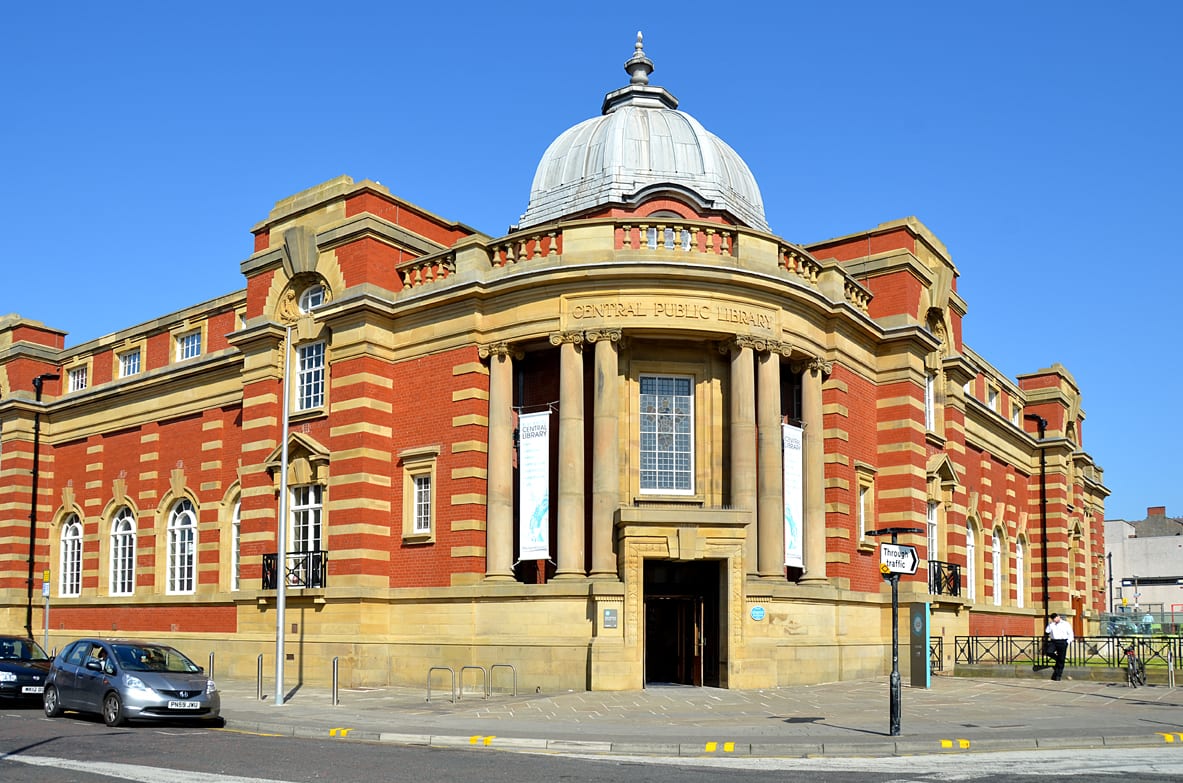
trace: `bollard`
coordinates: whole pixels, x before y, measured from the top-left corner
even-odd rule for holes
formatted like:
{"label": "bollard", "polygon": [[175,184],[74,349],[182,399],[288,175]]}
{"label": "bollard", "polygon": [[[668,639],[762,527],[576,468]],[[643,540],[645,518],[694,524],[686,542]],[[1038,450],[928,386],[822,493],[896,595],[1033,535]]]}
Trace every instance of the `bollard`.
{"label": "bollard", "polygon": [[214,679],[215,652],[211,651],[209,655],[207,673],[208,679]]}
{"label": "bollard", "polygon": [[334,657],[332,661],[332,704],[335,706],[339,705],[339,683],[338,674],[339,670],[338,661],[338,657]]}
{"label": "bollard", "polygon": [[264,697],[263,694],[263,654],[259,654],[257,664],[257,700],[262,701]]}

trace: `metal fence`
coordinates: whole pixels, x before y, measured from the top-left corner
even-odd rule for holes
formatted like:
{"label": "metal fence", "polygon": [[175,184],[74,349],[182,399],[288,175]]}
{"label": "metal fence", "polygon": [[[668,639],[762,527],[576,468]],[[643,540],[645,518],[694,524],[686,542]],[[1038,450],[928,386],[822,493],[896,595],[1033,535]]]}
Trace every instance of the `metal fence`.
{"label": "metal fence", "polygon": [[[1114,667],[1124,666],[1124,650],[1131,646],[1147,665],[1166,665],[1169,661],[1178,662],[1183,654],[1183,636],[1138,637],[1130,636],[1110,636],[1106,637],[1078,637],[1069,645],[1065,661],[1070,666],[1099,665]],[[1044,637],[996,636],[958,636],[954,638],[956,664],[1036,664],[1048,660],[1044,653]]]}

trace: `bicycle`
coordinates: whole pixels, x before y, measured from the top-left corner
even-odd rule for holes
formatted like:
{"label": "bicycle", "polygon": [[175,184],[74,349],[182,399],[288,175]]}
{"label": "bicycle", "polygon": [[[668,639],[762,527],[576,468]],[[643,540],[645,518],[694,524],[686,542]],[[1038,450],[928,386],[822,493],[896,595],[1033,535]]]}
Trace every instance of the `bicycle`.
{"label": "bicycle", "polygon": [[1146,677],[1145,666],[1143,662],[1137,655],[1134,646],[1132,645],[1124,649],[1126,660],[1126,668],[1127,686],[1131,687],[1146,686],[1147,682]]}

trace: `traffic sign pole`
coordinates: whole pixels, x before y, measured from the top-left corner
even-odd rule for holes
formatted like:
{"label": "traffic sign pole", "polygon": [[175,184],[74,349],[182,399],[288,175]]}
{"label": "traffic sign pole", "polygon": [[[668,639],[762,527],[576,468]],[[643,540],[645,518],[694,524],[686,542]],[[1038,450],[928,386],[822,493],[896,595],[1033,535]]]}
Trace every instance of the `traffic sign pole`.
{"label": "traffic sign pole", "polygon": [[[902,696],[902,686],[898,663],[898,585],[900,574],[881,559],[881,572],[891,585],[892,595],[892,668],[889,680],[889,728],[891,736],[899,736],[901,728]],[[867,531],[866,535],[873,536],[890,535],[893,549],[899,551],[898,537],[899,533],[919,533],[924,531],[914,528],[888,528],[879,530]],[[909,547],[912,551],[913,559],[910,573],[914,573],[916,566],[914,549]]]}

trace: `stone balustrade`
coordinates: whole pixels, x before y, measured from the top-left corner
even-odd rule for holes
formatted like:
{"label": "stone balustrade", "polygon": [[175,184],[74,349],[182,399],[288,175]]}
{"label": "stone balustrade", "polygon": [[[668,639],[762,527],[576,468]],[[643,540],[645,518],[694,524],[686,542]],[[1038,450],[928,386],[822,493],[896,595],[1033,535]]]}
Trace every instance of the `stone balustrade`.
{"label": "stone balustrade", "polygon": [[562,231],[556,228],[545,232],[524,232],[512,235],[490,245],[489,249],[490,263],[492,267],[504,267],[530,261],[540,257],[552,257],[562,253]]}
{"label": "stone balustrade", "polygon": [[732,256],[735,248],[735,230],[723,225],[698,223],[673,219],[663,219],[650,222],[628,223],[619,225],[616,229],[616,250],[662,250],[703,253],[709,255]]}
{"label": "stone balustrade", "polygon": [[420,257],[401,264],[395,268],[404,288],[414,288],[446,278],[456,272],[455,253],[451,250],[447,250]]}

